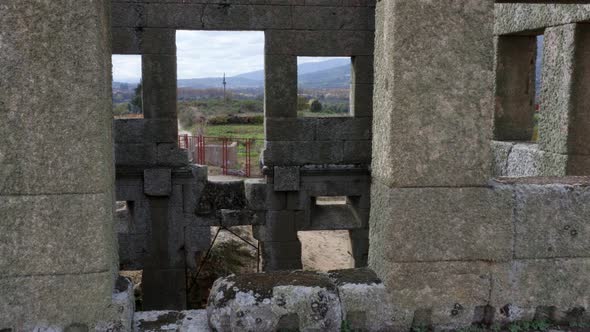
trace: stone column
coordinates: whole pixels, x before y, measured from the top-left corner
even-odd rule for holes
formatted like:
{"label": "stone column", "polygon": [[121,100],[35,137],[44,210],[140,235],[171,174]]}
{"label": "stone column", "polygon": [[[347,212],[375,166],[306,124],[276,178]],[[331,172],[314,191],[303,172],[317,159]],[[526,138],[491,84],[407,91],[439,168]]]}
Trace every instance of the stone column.
{"label": "stone column", "polygon": [[548,28],[545,33],[545,39],[540,119],[539,126],[539,147],[544,153],[542,169],[543,175],[553,176],[574,175],[590,175],[590,147],[587,143],[590,139],[590,114],[588,110],[590,106],[590,24],[569,24],[560,26]]}
{"label": "stone column", "polygon": [[[297,233],[296,215],[295,211],[288,210],[270,211],[266,211],[266,221],[265,225],[257,226],[253,226],[254,237],[260,242],[262,260],[262,267],[264,271],[293,270],[302,268],[301,256],[302,252],[301,243],[298,238]],[[271,195],[284,195],[284,193],[271,193]]]}
{"label": "stone column", "polygon": [[498,36],[496,40],[496,70],[494,139],[501,141],[530,141],[533,135],[535,104],[535,92],[536,36]]}
{"label": "stone column", "polygon": [[438,325],[448,328],[468,326],[474,321],[476,311],[490,303],[490,272],[496,265],[483,262],[507,262],[511,257],[511,194],[486,187],[491,175],[490,140],[492,136],[493,108],[493,40],[494,0],[446,1],[410,0],[389,0],[377,2],[374,115],[373,148],[369,264],[385,282],[394,305],[399,311],[396,330],[409,330],[410,326]]}
{"label": "stone column", "polygon": [[144,192],[150,205],[150,231],[147,243],[149,254],[144,264],[143,279],[143,310],[160,310],[164,309],[179,310],[186,308],[186,289],[184,251],[179,249],[184,241],[183,217],[171,203],[172,187],[172,170],[169,166],[183,166],[187,164],[185,155],[178,151],[177,140],[178,133],[177,122],[177,76],[175,30],[167,29],[147,29],[142,36],[141,48],[142,56],[142,94],[144,119],[154,127],[153,131],[169,135],[156,144],[156,168],[143,170]]}
{"label": "stone column", "polygon": [[177,66],[175,36],[175,30],[165,29],[149,29],[149,33],[144,33],[143,37],[142,52],[142,95],[144,118],[149,119],[173,120],[175,131],[177,136],[177,128],[176,124],[177,116]]}
{"label": "stone column", "polygon": [[355,268],[367,267],[368,263],[369,241],[369,229],[355,229],[353,230],[349,230],[350,244],[351,248],[351,252],[353,259]]}
{"label": "stone column", "polygon": [[117,257],[113,225],[113,196],[114,176],[111,91],[110,1],[26,1],[9,0],[0,2],[0,162],[0,330],[66,329],[71,324],[77,328],[94,330],[94,326],[110,305],[116,271]]}

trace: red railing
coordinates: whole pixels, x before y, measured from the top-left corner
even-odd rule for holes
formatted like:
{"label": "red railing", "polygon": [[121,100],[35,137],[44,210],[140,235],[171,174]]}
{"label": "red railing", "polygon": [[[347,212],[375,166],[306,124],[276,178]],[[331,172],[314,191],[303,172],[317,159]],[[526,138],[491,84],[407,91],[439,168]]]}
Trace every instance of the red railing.
{"label": "red railing", "polygon": [[[259,173],[252,169],[252,156],[257,156],[260,149],[257,144],[261,141],[250,138],[201,136],[192,136],[184,134],[179,136],[178,142],[180,149],[186,149],[191,162],[198,164],[219,167],[222,175],[235,175],[249,177],[255,176]],[[254,154],[252,149],[259,149],[254,151]]]}

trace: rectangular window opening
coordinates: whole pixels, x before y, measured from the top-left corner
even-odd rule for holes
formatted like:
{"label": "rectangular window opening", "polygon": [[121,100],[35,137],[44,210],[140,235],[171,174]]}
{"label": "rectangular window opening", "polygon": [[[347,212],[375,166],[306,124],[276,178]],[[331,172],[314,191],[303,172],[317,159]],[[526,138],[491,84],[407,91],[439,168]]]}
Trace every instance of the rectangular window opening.
{"label": "rectangular window opening", "polygon": [[331,205],[344,205],[348,204],[348,198],[345,196],[317,196],[319,197],[315,197],[315,204],[318,205],[324,206]]}
{"label": "rectangular window opening", "polygon": [[208,166],[209,175],[222,178],[231,177],[262,177],[258,161],[264,144],[264,31],[196,31],[178,30],[176,34],[177,58],[177,105],[179,125],[179,143],[182,148],[187,148],[190,162]]}
{"label": "rectangular window opening", "polygon": [[112,86],[112,92],[113,114],[116,119],[126,118],[143,118],[141,74],[142,66],[141,55],[112,55],[112,73],[113,77]]}
{"label": "rectangular window opening", "polygon": [[300,57],[297,58],[298,66],[298,88],[297,111],[299,117],[344,117],[351,116],[351,76],[352,66],[350,57]]}

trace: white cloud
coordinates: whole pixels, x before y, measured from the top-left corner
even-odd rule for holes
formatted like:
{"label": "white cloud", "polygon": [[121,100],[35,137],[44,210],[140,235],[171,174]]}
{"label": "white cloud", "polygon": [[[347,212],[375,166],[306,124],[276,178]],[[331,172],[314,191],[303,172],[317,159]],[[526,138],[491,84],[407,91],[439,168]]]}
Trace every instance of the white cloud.
{"label": "white cloud", "polygon": [[[264,69],[264,32],[260,31],[191,31],[179,30],[176,35],[177,53],[177,75],[179,79],[210,77],[220,77],[225,72],[228,77],[248,72]],[[131,55],[113,55],[113,80],[124,82],[139,82],[141,75],[141,56]],[[297,59],[299,63],[316,62],[331,59],[326,57],[306,57]]]}
{"label": "white cloud", "polygon": [[134,83],[139,82],[141,75],[141,55],[112,55],[113,73],[113,81]]}

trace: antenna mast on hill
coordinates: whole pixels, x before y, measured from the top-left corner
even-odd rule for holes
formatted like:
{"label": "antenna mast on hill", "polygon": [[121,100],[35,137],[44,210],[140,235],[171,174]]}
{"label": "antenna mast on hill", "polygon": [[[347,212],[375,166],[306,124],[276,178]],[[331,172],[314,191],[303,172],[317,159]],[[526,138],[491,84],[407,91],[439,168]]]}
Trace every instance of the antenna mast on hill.
{"label": "antenna mast on hill", "polygon": [[227,82],[226,81],[226,76],[224,72],[223,77],[223,98],[225,103],[227,101],[226,96],[226,86]]}

